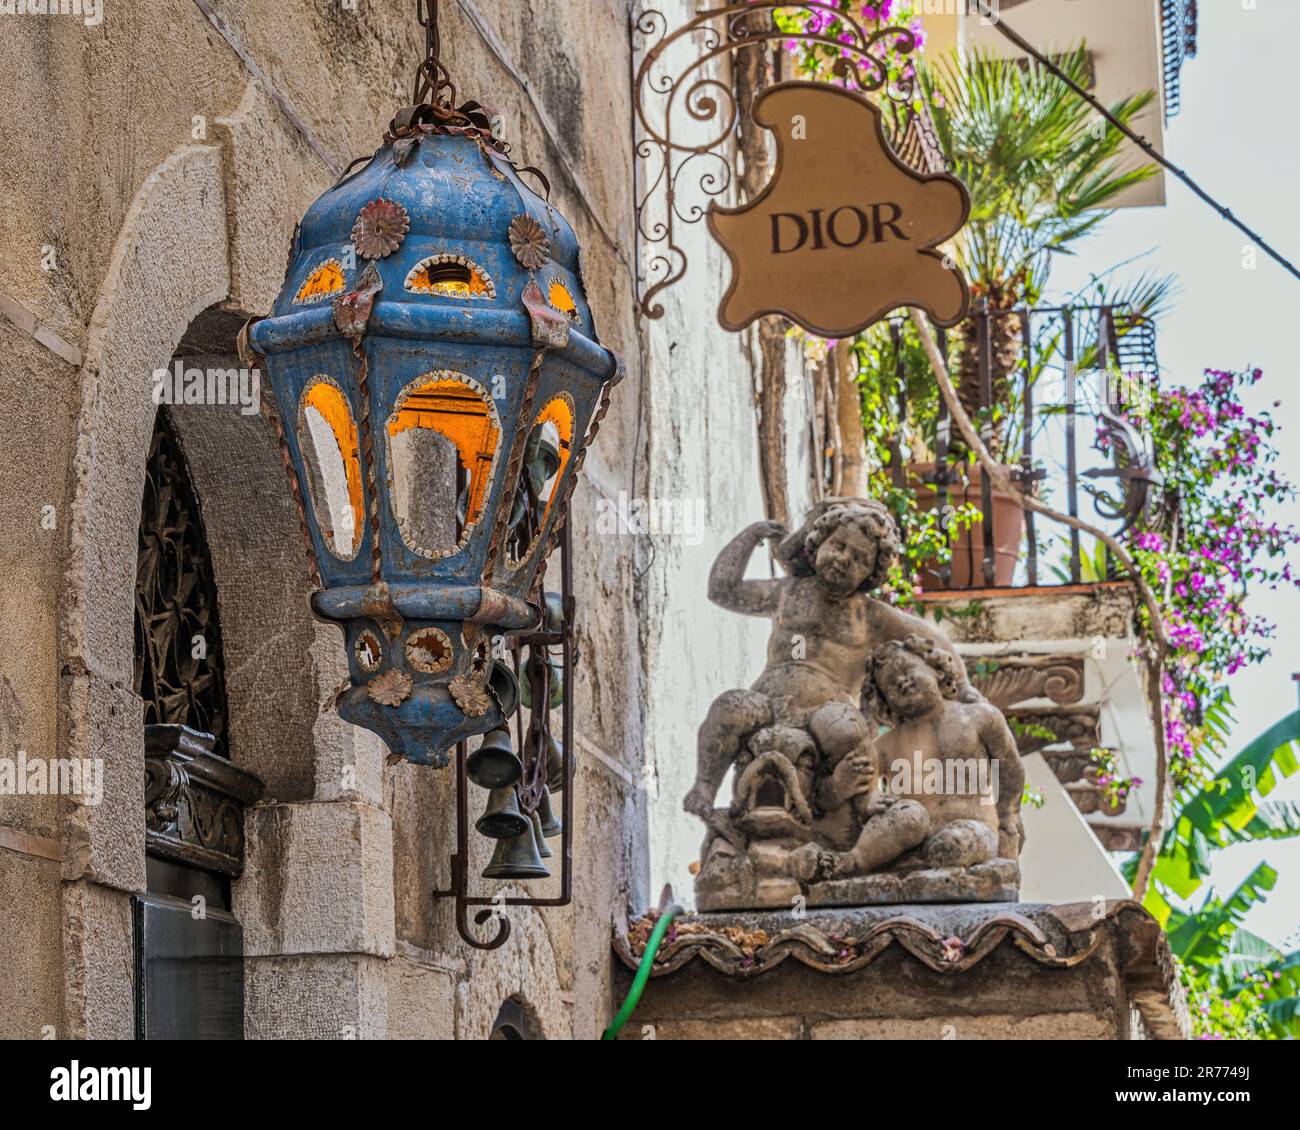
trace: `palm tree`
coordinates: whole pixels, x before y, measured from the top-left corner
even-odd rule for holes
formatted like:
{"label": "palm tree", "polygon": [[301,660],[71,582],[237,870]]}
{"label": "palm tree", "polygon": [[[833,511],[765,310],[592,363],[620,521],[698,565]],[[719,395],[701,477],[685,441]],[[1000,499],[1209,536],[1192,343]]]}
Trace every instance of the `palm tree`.
{"label": "palm tree", "polygon": [[[1017,61],[978,50],[917,67],[918,92],[930,110],[936,138],[950,171],[967,186],[972,204],[969,222],[953,243],[954,258],[970,284],[973,298],[995,314],[1038,301],[1045,290],[1052,253],[1071,254],[1070,247],[1111,214],[1105,207],[1121,193],[1155,174],[1154,164],[1121,169],[1122,132],[1096,114],[1050,71],[1035,60]],[[994,403],[1006,411],[1007,375],[1014,369],[1021,349],[1016,318],[992,318]],[[959,335],[958,391],[964,406],[975,416],[981,403],[976,337],[967,324]],[[1086,47],[1078,46],[1054,61],[1060,69],[1079,85],[1089,86],[1092,68]],[[1154,92],[1146,91],[1113,103],[1108,109],[1125,125],[1153,101]]]}
{"label": "palm tree", "polygon": [[[1199,909],[1189,911],[1178,908],[1171,899],[1186,900],[1198,891],[1209,874],[1212,853],[1233,844],[1254,843],[1300,836],[1300,804],[1265,800],[1280,781],[1300,768],[1296,750],[1300,739],[1300,711],[1293,712],[1257,737],[1210,779],[1183,788],[1175,799],[1173,823],[1163,838],[1143,904],[1161,923],[1193,989],[1207,991],[1227,1002],[1258,999],[1271,1033],[1280,1039],[1300,1036],[1300,951],[1286,953],[1240,926],[1247,912],[1274,888],[1277,871],[1262,861],[1226,899],[1208,893]],[[1205,724],[1220,733],[1227,729],[1227,698],[1207,710]],[[1121,867],[1131,882],[1137,859],[1136,854]]]}

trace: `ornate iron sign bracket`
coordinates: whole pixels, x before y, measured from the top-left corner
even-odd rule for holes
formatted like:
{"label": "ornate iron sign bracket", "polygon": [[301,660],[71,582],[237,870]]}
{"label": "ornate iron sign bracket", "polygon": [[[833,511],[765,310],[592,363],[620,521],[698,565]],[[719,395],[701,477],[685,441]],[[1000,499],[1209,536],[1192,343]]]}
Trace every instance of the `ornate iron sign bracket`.
{"label": "ornate iron sign bracket", "polygon": [[[911,100],[911,80],[891,82],[885,51],[909,55],[917,45],[912,31],[900,26],[869,28],[831,1],[756,0],[752,3],[734,3],[702,11],[675,30],[670,30],[667,18],[659,10],[646,10],[633,18],[633,50],[642,56],[634,78],[636,157],[651,164],[646,185],[636,201],[641,313],[656,320],[666,312],[658,297],[685,275],[689,259],[680,241],[679,225],[696,225],[708,213],[702,197],[718,197],[729,189],[735,177],[727,147],[735,132],[741,108],[729,83],[706,70],[711,63],[747,48],[761,49],[781,40],[820,44],[839,52],[831,73],[845,88],[862,94],[878,93],[902,108]],[[770,16],[779,9],[828,14],[845,29],[846,40],[808,31],[789,31],[776,28]],[[700,140],[682,139],[681,126],[705,127]]]}

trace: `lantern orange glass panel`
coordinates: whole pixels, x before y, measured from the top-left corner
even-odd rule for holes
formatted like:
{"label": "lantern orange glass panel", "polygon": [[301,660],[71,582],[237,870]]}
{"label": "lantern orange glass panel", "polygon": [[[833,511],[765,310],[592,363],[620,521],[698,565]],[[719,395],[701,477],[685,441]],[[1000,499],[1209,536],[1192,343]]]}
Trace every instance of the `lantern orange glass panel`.
{"label": "lantern orange glass panel", "polygon": [[584,453],[622,370],[617,357],[599,342],[582,282],[577,238],[564,218],[530,186],[492,136],[440,123],[418,108],[393,124],[383,146],[314,202],[296,232],[286,283],[271,315],[247,327],[246,355],[267,377],[281,416],[285,460],[297,477],[314,579],[313,610],[344,631],[351,679],[334,701],[341,718],[380,734],[395,754],[422,764],[445,765],[456,741],[497,728],[514,705],[493,655],[494,637],[531,630],[542,616],[534,600],[538,566],[558,536]]}

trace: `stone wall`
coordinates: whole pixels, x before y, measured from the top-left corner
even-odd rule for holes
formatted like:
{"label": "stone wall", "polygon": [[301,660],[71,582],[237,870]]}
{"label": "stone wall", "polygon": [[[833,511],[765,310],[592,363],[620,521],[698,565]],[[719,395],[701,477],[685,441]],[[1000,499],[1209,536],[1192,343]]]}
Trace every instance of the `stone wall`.
{"label": "stone wall", "polygon": [[[89,28],[69,17],[1,17],[0,72],[9,77],[0,119],[7,150],[0,168],[0,232],[11,252],[0,290],[0,386],[6,407],[0,482],[0,756],[102,756],[108,769],[105,802],[93,808],[66,798],[0,797],[0,935],[20,974],[0,981],[0,1035],[131,1036],[130,896],[144,889],[141,703],[132,690],[132,592],[145,457],[154,415],[151,374],[177,357],[227,358],[230,326],[271,306],[295,220],[353,157],[371,152],[406,92],[423,43],[408,0],[250,2],[213,0],[131,5],[106,0],[103,24]],[[574,688],[580,734],[573,905],[544,912],[511,910],[512,939],[496,952],[473,951],[457,937],[451,904],[429,898],[445,882],[454,833],[450,772],[386,764],[379,741],[339,721],[326,702],[344,674],[338,633],[311,620],[295,514],[267,422],[226,407],[189,407],[174,414],[204,509],[222,608],[233,757],[267,781],[266,797],[247,817],[248,861],[233,898],[247,935],[246,1033],[252,1037],[484,1037],[508,997],[546,1037],[594,1036],[608,1017],[611,925],[647,898],[647,792],[642,784],[648,677],[645,625],[661,616],[675,565],[650,585],[636,566],[648,553],[598,529],[598,499],[643,491],[657,450],[651,410],[663,420],[711,383],[748,380],[742,345],[732,343],[723,367],[666,367],[648,381],[634,303],[635,253],[627,5],[620,0],[443,3],[444,52],[463,97],[479,97],[500,113],[518,163],[543,167],[584,248],[585,281],[602,336],[629,364],[573,502],[579,638],[583,659]],[[660,448],[688,468],[706,439],[723,465],[700,473],[728,483],[752,473],[725,433]],[[727,499],[724,529],[749,518],[750,498]],[[679,338],[700,313],[686,305],[668,320]],[[476,843],[471,875],[486,861],[487,843]]]}

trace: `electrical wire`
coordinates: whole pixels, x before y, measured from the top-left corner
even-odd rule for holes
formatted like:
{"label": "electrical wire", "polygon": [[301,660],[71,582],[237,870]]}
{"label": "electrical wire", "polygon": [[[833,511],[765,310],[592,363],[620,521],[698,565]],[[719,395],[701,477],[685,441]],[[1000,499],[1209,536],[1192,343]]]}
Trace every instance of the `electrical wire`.
{"label": "electrical wire", "polygon": [[1300,269],[1207,192],[1183,169],[1169,160],[1149,142],[1112,114],[1100,101],[1079,85],[1057,65],[1028,42],[995,13],[989,12],[989,16],[997,30],[1008,40],[1034,58],[1132,141],[1146,154],[1172,173],[1196,195],[1242,232],[1256,245],[1277,262],[1295,278],[1300,279]]}

